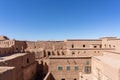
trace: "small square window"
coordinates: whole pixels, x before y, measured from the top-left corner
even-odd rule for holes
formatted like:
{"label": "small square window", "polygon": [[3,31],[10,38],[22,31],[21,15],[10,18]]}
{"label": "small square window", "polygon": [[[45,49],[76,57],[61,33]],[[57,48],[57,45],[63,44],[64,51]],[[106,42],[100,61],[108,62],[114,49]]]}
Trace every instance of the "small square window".
{"label": "small square window", "polygon": [[70,70],[70,66],[68,66],[67,65],[66,70]]}
{"label": "small square window", "polygon": [[79,69],[78,66],[75,66],[74,69],[76,71]]}
{"label": "small square window", "polygon": [[91,72],[91,67],[89,66],[85,66],[85,68],[84,69],[86,74],[90,74]]}
{"label": "small square window", "polygon": [[58,66],[58,70],[62,71],[60,70],[62,70],[62,66]]}

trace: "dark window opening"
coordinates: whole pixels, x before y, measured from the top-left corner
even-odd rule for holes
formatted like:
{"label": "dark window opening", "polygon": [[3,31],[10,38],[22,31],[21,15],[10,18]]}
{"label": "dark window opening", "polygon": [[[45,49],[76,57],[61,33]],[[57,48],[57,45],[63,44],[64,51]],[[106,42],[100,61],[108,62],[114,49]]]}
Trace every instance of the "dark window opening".
{"label": "dark window opening", "polygon": [[89,66],[85,66],[85,68],[84,69],[86,74],[90,74],[91,72],[91,67]]}
{"label": "dark window opening", "polygon": [[27,63],[29,63],[29,59],[27,57]]}
{"label": "dark window opening", "polygon": [[75,66],[74,69],[76,71],[79,69],[78,66]]}
{"label": "dark window opening", "polygon": [[82,46],[85,47],[85,45]]}
{"label": "dark window opening", "polygon": [[48,56],[52,55],[51,54],[48,50]]}
{"label": "dark window opening", "polygon": [[76,53],[72,52],[72,56],[73,55]]}
{"label": "dark window opening", "polygon": [[72,43],[72,48],[74,48],[74,45]]}
{"label": "dark window opening", "polygon": [[62,66],[58,66],[58,70],[61,71],[62,70]]}
{"label": "dark window opening", "polygon": [[59,51],[57,51],[57,55],[60,55]]}
{"label": "dark window opening", "polygon": [[102,48],[102,45],[100,45],[100,48]]}
{"label": "dark window opening", "polygon": [[46,51],[44,49],[43,54],[44,52],[44,57],[46,57]]}
{"label": "dark window opening", "polygon": [[94,48],[97,48],[97,46],[94,46]]}
{"label": "dark window opening", "polygon": [[64,78],[60,80],[66,80]]}
{"label": "dark window opening", "polygon": [[67,66],[66,69],[67,70],[69,71],[70,70],[70,66]]}
{"label": "dark window opening", "polygon": [[63,51],[62,54],[63,55],[65,55]]}
{"label": "dark window opening", "polygon": [[16,52],[18,52],[18,48],[16,48]]}
{"label": "dark window opening", "polygon": [[78,79],[73,79],[76,80]]}

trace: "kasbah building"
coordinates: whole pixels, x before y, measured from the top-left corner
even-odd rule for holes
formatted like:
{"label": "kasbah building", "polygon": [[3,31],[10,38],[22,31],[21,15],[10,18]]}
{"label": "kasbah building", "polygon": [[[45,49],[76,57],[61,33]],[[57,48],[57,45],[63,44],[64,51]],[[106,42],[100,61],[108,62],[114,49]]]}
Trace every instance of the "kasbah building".
{"label": "kasbah building", "polygon": [[62,41],[21,41],[13,39],[13,40],[5,36],[0,36],[0,80],[120,80],[120,39],[115,37],[105,37],[97,39],[70,39]]}

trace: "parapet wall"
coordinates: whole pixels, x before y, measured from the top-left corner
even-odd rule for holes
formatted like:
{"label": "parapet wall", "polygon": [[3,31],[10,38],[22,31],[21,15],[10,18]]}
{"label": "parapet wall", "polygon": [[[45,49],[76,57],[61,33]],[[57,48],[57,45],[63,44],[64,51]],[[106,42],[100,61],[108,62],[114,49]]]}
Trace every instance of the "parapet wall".
{"label": "parapet wall", "polygon": [[35,48],[39,49],[40,48],[50,50],[58,50],[62,49],[60,50],[66,49],[66,45],[64,41],[40,41],[32,42],[28,41],[27,44],[27,48],[30,49],[35,49]]}
{"label": "parapet wall", "polygon": [[38,58],[47,57],[51,55],[66,55],[66,49],[67,51],[66,44],[64,41],[42,41],[32,42],[28,41],[30,42],[25,42],[27,43],[27,47],[26,51],[31,53],[35,53],[37,59]]}

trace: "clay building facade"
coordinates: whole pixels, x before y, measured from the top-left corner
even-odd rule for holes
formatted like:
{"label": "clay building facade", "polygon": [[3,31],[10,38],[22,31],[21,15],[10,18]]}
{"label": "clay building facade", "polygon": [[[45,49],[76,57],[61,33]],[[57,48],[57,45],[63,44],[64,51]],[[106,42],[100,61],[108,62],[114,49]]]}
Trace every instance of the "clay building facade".
{"label": "clay building facade", "polygon": [[5,36],[0,36],[0,79],[3,80],[10,80],[8,79],[13,80],[34,80],[34,79],[36,75],[37,66],[37,62],[35,60],[35,54],[33,53],[24,53],[26,48],[27,48],[26,42],[24,41],[14,40],[16,39],[12,40],[8,40],[10,39]]}
{"label": "clay building facade", "polygon": [[13,54],[13,48],[12,47],[2,48],[4,47],[1,48],[0,46],[0,56],[3,56]]}
{"label": "clay building facade", "polygon": [[101,55],[101,47],[102,49],[101,45],[102,46],[101,42],[103,41],[99,40],[84,40],[80,39],[82,40],[68,40],[66,41],[67,45],[67,54],[70,55],[76,56],[74,55],[79,56],[90,56],[97,55]]}
{"label": "clay building facade", "polygon": [[[36,61],[42,66],[39,73],[45,73],[43,74],[47,76],[43,79],[46,80],[96,80],[100,77],[100,72],[95,72],[97,71],[96,68],[97,66],[99,69],[99,70],[103,71],[101,75],[105,75],[109,76],[110,80],[119,80],[119,76],[118,78],[119,72],[119,65],[118,66],[113,68],[112,64],[110,63],[106,65],[107,62],[103,59],[111,57],[111,59],[113,59],[115,63],[117,62],[119,63],[119,58],[118,58],[114,60],[115,55],[113,54],[109,55],[105,55],[108,54],[113,53],[117,53],[119,56],[120,48],[120,39],[115,37],[105,37],[98,39],[70,39],[62,41],[26,41],[12,40],[8,40],[10,39],[4,36],[1,37],[0,38],[0,66],[2,71],[0,72],[1,80],[4,76],[5,78],[4,74],[14,80],[28,80],[32,79],[34,80],[36,73],[37,65]],[[111,76],[110,72],[106,70],[110,69],[110,71],[116,70],[116,76]],[[102,79],[103,77],[100,79],[103,80],[107,80],[107,78]],[[95,78],[94,76],[98,76],[98,78],[96,79]],[[15,77],[12,77],[12,76],[14,73]],[[9,75],[10,73],[11,74],[11,78]],[[7,68],[8,66],[8,70],[6,70]],[[107,52],[106,54],[103,53]],[[4,69],[2,68],[5,67]],[[6,79],[7,80],[7,76]]]}
{"label": "clay building facade", "polygon": [[65,41],[67,46],[67,55],[78,56],[99,56],[103,54],[101,53],[107,50],[114,50],[114,48],[104,47],[103,46],[104,43],[102,39],[73,39],[75,40],[70,39],[72,40],[67,40]]}
{"label": "clay building facade", "polygon": [[112,49],[110,50],[104,51],[102,56],[96,56],[92,57],[92,80],[119,80],[120,78],[119,74],[120,75],[119,71],[120,73],[120,64],[119,66],[120,62],[120,39],[115,37],[105,37],[107,38],[102,38],[102,44],[103,46],[101,47],[106,48]]}
{"label": "clay building facade", "polygon": [[[74,55],[79,56],[97,56],[102,55],[102,52],[108,50],[112,50],[117,49],[117,45],[115,48],[115,44],[116,44],[120,43],[118,41],[118,39],[114,37],[103,37],[105,38],[95,39],[70,39],[62,41],[39,41],[33,42],[35,41],[30,42],[32,41],[27,41],[27,47],[26,51],[36,53],[36,57],[37,55],[42,57],[39,58],[45,57],[52,56],[76,56]],[[108,46],[109,43],[109,48]],[[116,43],[117,41],[118,43]]]}
{"label": "clay building facade", "polygon": [[10,67],[0,66],[0,80],[10,80],[8,79],[12,80],[16,80],[15,75],[15,67]]}
{"label": "clay building facade", "polygon": [[0,56],[4,56],[7,55],[15,53],[14,52],[14,48],[13,47],[14,43],[13,40],[8,40],[10,39],[5,36],[0,36]]}
{"label": "clay building facade", "polygon": [[[86,59],[90,57],[90,58],[89,62],[92,63],[96,62],[95,61],[91,59],[94,56],[99,57],[100,55],[100,57],[104,56],[104,52],[108,51],[107,55],[108,54],[110,53],[108,52],[119,52],[120,44],[119,46],[120,42],[120,39],[119,39],[115,37],[103,37],[105,38],[101,38],[96,40],[92,39],[88,40],[89,39],[83,40],[84,39],[76,40],[66,40],[64,41],[66,45],[66,55],[62,56],[64,55],[58,55],[56,56],[52,55],[48,58],[50,58],[49,67],[49,72],[51,76],[52,74],[52,77],[54,77],[50,79],[50,75],[48,79],[46,77],[46,80],[88,80],[93,80],[93,76],[92,74],[94,69],[94,65],[90,65],[91,68],[90,68],[90,74],[86,74],[84,71],[85,66],[83,65],[85,64],[79,62],[82,61],[86,61]],[[68,65],[70,70],[71,69],[70,65],[74,66],[75,66],[74,61],[78,61],[78,65],[84,68],[79,71],[75,73],[73,72],[75,71],[71,71],[71,72],[66,70],[66,68]],[[106,69],[111,67],[113,66],[106,66],[105,68],[105,64],[102,68],[102,69],[106,68]],[[75,59],[70,59],[70,56],[75,57],[77,58]],[[119,80],[116,78],[111,79],[109,80],[117,80],[115,79]],[[67,57],[68,57],[70,61],[67,62]],[[71,65],[68,64],[69,62],[72,63]],[[61,71],[61,72],[58,70],[60,67]],[[105,71],[108,72],[107,74],[109,74],[109,72],[110,71]],[[103,80],[108,80],[106,79],[100,79]],[[78,59],[77,59],[78,57],[82,57]],[[74,69],[72,66],[72,70]],[[85,70],[89,70],[89,69],[87,69]],[[119,70],[116,71],[119,72]],[[97,79],[96,79],[94,80],[99,80]],[[98,66],[100,67],[99,64]],[[113,68],[112,70],[114,70]],[[85,59],[82,59],[83,58]],[[75,74],[72,74],[73,73]]]}
{"label": "clay building facade", "polygon": [[93,57],[92,60],[92,79],[95,80],[120,80],[120,75],[119,77],[120,73],[120,59],[119,61],[120,57],[120,53],[112,52],[104,52],[104,55],[102,56]]}
{"label": "clay building facade", "polygon": [[31,80],[29,79],[34,80],[33,78],[34,78],[36,74],[37,64],[35,60],[34,54],[30,53],[31,54],[27,53],[15,53],[17,54],[13,54],[9,56],[1,57],[0,62],[0,66],[5,67],[15,67],[15,75],[14,73],[15,80]]}
{"label": "clay building facade", "polygon": [[79,74],[80,72],[86,74],[91,74],[91,57],[79,57],[69,56],[65,57],[61,56],[62,57],[58,56],[60,57],[53,56],[55,57],[50,57],[49,70],[49,71],[53,77],[54,79],[52,80],[79,80]]}
{"label": "clay building facade", "polygon": [[0,56],[8,55],[10,54],[17,53],[21,53],[26,51],[24,50],[28,47],[27,46],[25,41],[13,40],[7,40],[9,39],[5,40],[6,39],[2,40],[4,39],[0,40]]}
{"label": "clay building facade", "polygon": [[32,41],[27,41],[27,47],[26,51],[31,53],[35,53],[36,57],[39,56],[38,58],[40,59],[41,58],[52,56],[65,55],[66,55],[66,43],[63,41],[40,41],[32,42],[34,41],[30,42]]}

